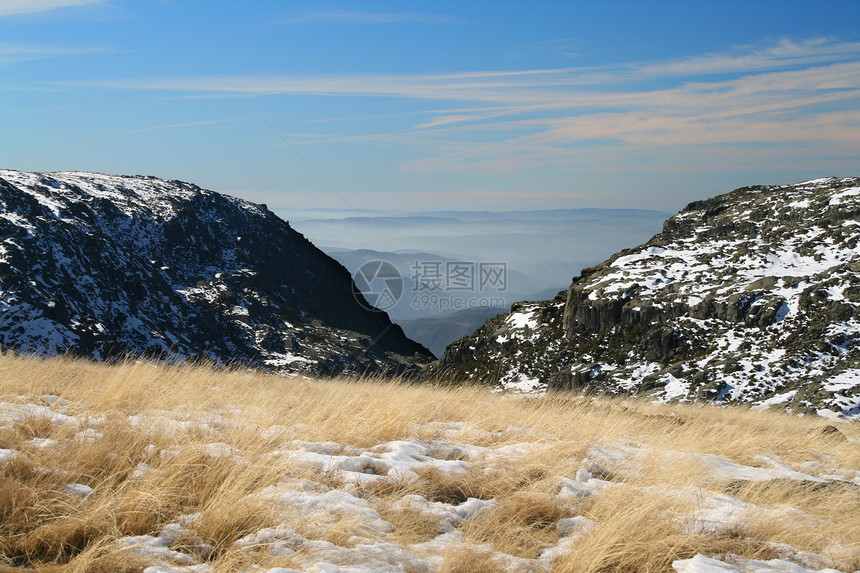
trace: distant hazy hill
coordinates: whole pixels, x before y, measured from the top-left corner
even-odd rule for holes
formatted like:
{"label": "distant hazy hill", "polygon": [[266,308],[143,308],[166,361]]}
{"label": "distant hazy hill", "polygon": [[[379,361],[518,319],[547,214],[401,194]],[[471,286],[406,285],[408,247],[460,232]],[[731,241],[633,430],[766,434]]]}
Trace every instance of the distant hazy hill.
{"label": "distant hazy hill", "polygon": [[747,187],[704,201],[693,203],[665,223],[663,232],[637,248],[621,251],[596,267],[585,269],[559,297],[542,303],[517,305],[513,312],[490,320],[472,335],[451,344],[440,367],[460,377],[480,379],[506,387],[578,389],[617,394],[643,394],[662,399],[699,399],[752,402],[761,405],[850,417],[860,416],[860,320],[857,313],[860,297],[860,179],[826,178],[788,186]]}
{"label": "distant hazy hill", "polygon": [[[643,242],[659,231],[663,222],[670,214],[658,211],[623,209],[561,209],[554,210],[497,212],[451,211],[435,212],[420,215],[378,216],[369,213],[362,217],[302,219],[290,218],[292,226],[333,255],[336,249],[356,250],[363,249],[387,253],[434,253],[453,260],[501,261],[508,265],[512,289],[524,297],[548,288],[562,289],[580,269],[596,264],[620,249]],[[517,283],[518,276],[528,280]]]}
{"label": "distant hazy hill", "polygon": [[[476,280],[472,288],[461,290],[449,290],[445,288],[445,265],[463,262],[471,266],[480,261],[450,254],[445,255],[427,252],[383,252],[367,249],[348,250],[344,249],[326,249],[328,254],[354,273],[366,263],[373,261],[387,261],[397,268],[404,282],[404,290],[399,302],[394,307],[385,309],[394,320],[409,320],[420,317],[437,318],[463,309],[449,307],[440,309],[430,304],[421,305],[421,296],[428,293],[467,299],[485,299],[489,302],[495,302],[494,307],[504,310],[508,309],[512,303],[525,299],[534,299],[535,293],[548,291],[557,292],[559,287],[547,289],[546,283],[538,277],[529,276],[508,267],[505,268],[506,282],[503,289],[489,288],[481,290]],[[439,289],[431,291],[421,289],[422,272],[421,265],[437,264],[441,275]],[[415,264],[419,265],[416,271]]]}
{"label": "distant hazy hill", "polygon": [[[405,282],[405,290],[396,305],[386,309],[391,318],[407,330],[409,336],[441,355],[444,346],[476,328],[486,319],[509,309],[511,304],[524,300],[542,300],[562,290],[580,269],[597,263],[620,248],[646,240],[658,231],[668,214],[655,211],[623,209],[561,209],[555,210],[498,212],[454,211],[434,212],[422,215],[378,216],[368,213],[361,217],[298,220],[294,224],[352,272],[371,260],[383,260],[395,265]],[[413,266],[418,260],[420,264],[436,261],[443,264],[456,263],[500,262],[506,265],[507,284],[503,290],[475,288],[465,292],[442,289],[431,293],[416,288]]]}
{"label": "distant hazy hill", "polygon": [[[505,274],[506,284],[502,291],[491,288],[482,291],[476,283],[473,288],[462,291],[447,291],[444,287],[434,291],[421,291],[421,265],[437,264],[444,275],[446,264],[458,264],[464,260],[452,254],[446,255],[423,252],[383,252],[366,249],[351,250],[341,249],[327,249],[328,253],[355,274],[363,265],[377,261],[385,261],[397,268],[403,281],[404,290],[396,304],[386,310],[392,320],[402,327],[407,336],[423,345],[440,358],[449,343],[472,332],[489,318],[509,309],[512,303],[523,300],[542,300],[558,292],[558,287],[536,291],[544,284],[542,280],[506,268]],[[476,261],[465,261],[469,266]]]}
{"label": "distant hazy hill", "polygon": [[409,339],[381,312],[371,311],[354,297],[350,273],[264,207],[209,191],[190,184],[147,177],[122,177],[80,172],[30,173],[2,170],[0,174],[0,335],[0,347],[41,354],[70,352],[102,358],[126,353],[210,358],[218,361],[257,365],[275,370],[324,373],[402,369],[432,359],[427,349]]}

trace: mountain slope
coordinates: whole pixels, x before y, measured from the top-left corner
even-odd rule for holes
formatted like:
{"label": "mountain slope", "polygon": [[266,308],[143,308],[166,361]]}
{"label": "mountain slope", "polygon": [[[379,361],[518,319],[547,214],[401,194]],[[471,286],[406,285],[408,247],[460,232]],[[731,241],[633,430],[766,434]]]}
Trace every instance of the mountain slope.
{"label": "mountain slope", "polygon": [[174,355],[261,366],[280,371],[341,372],[404,368],[433,359],[427,350],[406,338],[384,313],[366,309],[354,296],[350,273],[264,207],[181,182],[76,172],[41,174],[0,170],[0,281],[0,346],[30,353],[72,352],[102,358],[125,354]]}
{"label": "mountain slope", "polygon": [[860,415],[860,352],[858,348],[860,292],[860,178],[828,178],[787,186],[754,186],[689,205],[665,223],[664,230],[642,246],[618,253],[600,265],[582,271],[568,290],[551,301],[513,305],[511,313],[490,320],[472,335],[449,345],[440,367],[460,377],[482,379],[503,387],[577,389],[610,393],[643,394],[662,399],[739,401],[849,418]]}

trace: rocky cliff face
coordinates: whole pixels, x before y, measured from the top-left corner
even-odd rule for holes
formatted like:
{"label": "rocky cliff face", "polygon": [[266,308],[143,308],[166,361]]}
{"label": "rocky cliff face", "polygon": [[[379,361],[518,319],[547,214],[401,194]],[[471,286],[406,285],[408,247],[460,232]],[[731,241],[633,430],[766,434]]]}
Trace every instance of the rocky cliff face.
{"label": "rocky cliff face", "polygon": [[433,359],[428,350],[406,338],[384,313],[365,309],[354,296],[350,273],[264,207],[209,191],[190,184],[147,177],[124,177],[75,172],[39,174],[0,170],[0,347],[36,354],[74,353],[101,358],[126,354],[204,358],[289,372],[300,371],[318,374],[408,369]]}
{"label": "rocky cliff face", "polygon": [[739,401],[831,416],[860,417],[860,318],[857,313],[860,301],[860,179],[828,178],[787,186],[756,186],[690,204],[666,222],[663,231],[644,245],[618,253],[598,266],[583,270],[568,289],[550,302],[513,305],[511,313],[491,319],[478,332],[449,346],[440,367],[462,378],[479,378],[505,388],[576,390],[644,395],[664,400],[706,400]]}

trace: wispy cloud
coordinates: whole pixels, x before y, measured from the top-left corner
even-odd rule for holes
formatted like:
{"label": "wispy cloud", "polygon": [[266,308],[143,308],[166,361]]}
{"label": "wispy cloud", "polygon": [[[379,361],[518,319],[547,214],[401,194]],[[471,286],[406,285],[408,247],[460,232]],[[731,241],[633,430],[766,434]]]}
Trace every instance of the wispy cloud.
{"label": "wispy cloud", "polygon": [[[250,76],[186,77],[92,81],[78,84],[100,87],[198,92],[218,92],[253,95],[296,94],[341,96],[378,96],[523,105],[528,104],[538,105],[570,99],[572,93],[577,100],[587,99],[590,93],[601,99],[601,87],[619,94],[638,84],[661,79],[682,82],[706,81],[706,76],[718,74],[757,74],[789,68],[799,68],[803,76],[825,64],[860,62],[860,43],[830,43],[824,40],[813,40],[801,43],[781,42],[773,46],[743,55],[710,55],[667,62],[633,63],[610,67],[584,67],[503,71],[480,71],[443,74],[360,74],[328,76],[254,77]],[[627,84],[623,91],[610,87],[618,84]]]}
{"label": "wispy cloud", "polygon": [[711,54],[673,61],[644,64],[633,64],[632,67],[639,72],[651,76],[730,73],[757,71],[827,62],[843,59],[856,59],[860,53],[860,43],[856,42],[837,43],[825,38],[814,38],[799,42],[783,39],[773,44],[761,48],[743,47],[736,48],[732,54]]}
{"label": "wispy cloud", "polygon": [[34,13],[63,8],[105,3],[108,0],[4,0],[0,2],[0,17],[22,14]]}
{"label": "wispy cloud", "polygon": [[[771,157],[772,149],[815,150],[860,154],[860,43],[813,39],[799,42],[785,40],[761,47],[663,62],[638,62],[603,68],[571,68],[429,74],[392,74],[286,77],[193,77],[100,81],[75,84],[95,87],[170,91],[180,93],[238,95],[302,95],[398,98],[429,102],[411,127],[392,129],[387,133],[302,136],[303,142],[394,142],[421,148],[423,156],[401,166],[408,171],[446,171],[495,172],[543,164],[571,145],[587,143],[604,158],[627,154],[648,158],[661,149],[683,156],[695,146],[743,148],[745,162],[757,155]],[[579,159],[592,152],[577,152]]]}
{"label": "wispy cloud", "polygon": [[129,133],[140,133],[154,131],[173,129],[179,129],[191,127],[207,127],[217,125],[236,123],[246,121],[255,120],[255,117],[247,116],[249,117],[203,121],[165,124],[135,129],[130,131]]}
{"label": "wispy cloud", "polygon": [[33,45],[10,43],[0,43],[0,64],[5,64],[49,58],[85,55],[100,53],[109,53],[112,49],[101,47],[64,47]]}
{"label": "wispy cloud", "polygon": [[450,15],[429,13],[389,12],[336,11],[305,13],[292,16],[282,19],[279,23],[286,24],[319,23],[381,24],[419,23],[424,24],[442,24],[463,23],[461,19]]}

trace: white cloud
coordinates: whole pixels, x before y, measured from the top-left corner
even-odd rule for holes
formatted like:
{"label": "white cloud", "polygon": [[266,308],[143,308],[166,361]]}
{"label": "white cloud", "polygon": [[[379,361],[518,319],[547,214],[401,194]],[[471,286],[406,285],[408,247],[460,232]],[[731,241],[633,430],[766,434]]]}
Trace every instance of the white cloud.
{"label": "white cloud", "polygon": [[776,150],[812,153],[842,149],[847,154],[860,154],[860,44],[860,43],[815,39],[802,42],[781,41],[764,47],[725,55],[708,55],[669,62],[638,63],[602,68],[571,68],[506,71],[482,71],[446,74],[392,74],[286,77],[191,77],[87,82],[84,86],[232,95],[304,95],[399,98],[431,101],[411,128],[398,127],[387,133],[332,135],[317,138],[307,133],[301,140],[306,143],[394,142],[422,149],[423,156],[403,165],[404,170],[496,172],[538,165],[557,159],[575,161],[592,151],[560,156],[560,151],[585,140],[600,151],[600,157],[651,157],[661,148],[684,156],[690,148],[732,146],[740,162],[751,162],[756,156],[773,163]]}
{"label": "white cloud", "polygon": [[225,119],[190,122],[166,124],[145,127],[132,130],[128,133],[140,133],[152,131],[157,131],[171,129],[179,129],[191,127],[206,127],[218,125],[232,124],[249,121],[257,118],[248,117]]}
{"label": "white cloud", "polygon": [[42,12],[59,8],[79,6],[103,3],[107,0],[0,0],[0,17],[12,15]]}
{"label": "white cloud", "polygon": [[639,73],[650,76],[720,74],[771,70],[780,68],[851,59],[856,59],[860,53],[860,42],[833,42],[825,38],[815,38],[799,42],[783,39],[773,44],[760,48],[737,48],[733,54],[710,54],[673,61],[642,64],[631,64],[631,67]]}
{"label": "white cloud", "polygon": [[[754,87],[756,78],[767,84],[773,93],[786,81],[823,89],[858,87],[856,77],[849,73],[860,60],[860,43],[834,43],[819,39],[798,43],[783,41],[766,48],[752,51],[745,55],[709,55],[670,62],[632,63],[621,66],[598,68],[569,68],[504,71],[480,71],[444,74],[356,74],[329,76],[254,77],[250,76],[185,77],[83,82],[79,85],[134,89],[262,95],[291,94],[364,97],[377,96],[479,103],[519,109],[523,106],[563,107],[594,106],[606,101],[607,94],[611,101],[632,104],[644,94],[658,92],[652,91],[635,92],[636,86],[647,81],[660,80],[702,92],[721,90],[732,87],[731,80],[707,80],[708,75],[729,74],[739,77],[733,80]],[[782,89],[795,89],[786,85]]]}
{"label": "white cloud", "polygon": [[0,64],[4,64],[50,58],[101,53],[105,53],[111,50],[106,48],[84,47],[79,48],[69,47],[59,47],[19,44],[15,43],[0,43]]}

